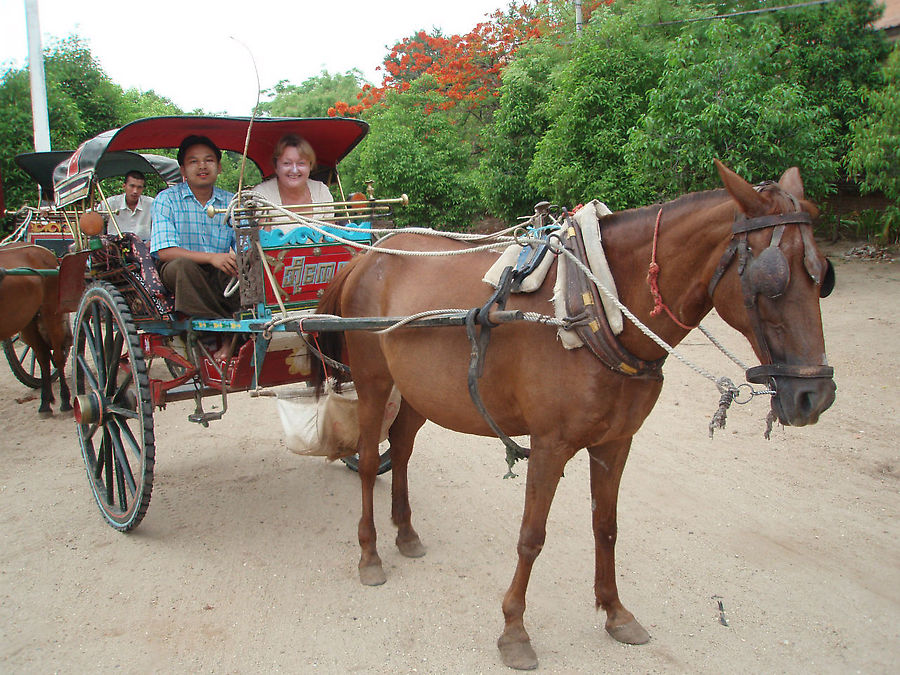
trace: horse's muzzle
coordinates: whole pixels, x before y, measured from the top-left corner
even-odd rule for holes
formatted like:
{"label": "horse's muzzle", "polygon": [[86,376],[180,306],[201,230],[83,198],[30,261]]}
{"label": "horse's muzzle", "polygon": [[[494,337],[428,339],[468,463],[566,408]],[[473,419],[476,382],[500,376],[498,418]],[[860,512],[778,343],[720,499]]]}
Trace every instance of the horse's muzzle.
{"label": "horse's muzzle", "polygon": [[787,426],[803,426],[816,423],[820,415],[832,405],[835,399],[836,386],[832,377],[797,377],[783,376],[774,378],[776,394],[772,397],[772,408],[781,423]]}

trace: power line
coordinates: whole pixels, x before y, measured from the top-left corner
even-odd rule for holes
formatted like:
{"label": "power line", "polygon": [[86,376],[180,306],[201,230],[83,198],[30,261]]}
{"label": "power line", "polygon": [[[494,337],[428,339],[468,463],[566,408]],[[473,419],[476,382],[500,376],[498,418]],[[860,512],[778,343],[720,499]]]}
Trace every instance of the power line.
{"label": "power line", "polygon": [[830,4],[841,0],[813,0],[813,1],[783,6],[756,9],[717,15],[706,17],[699,17],[676,20],[661,22],[654,24],[660,26],[678,24],[701,21],[707,21],[723,19],[729,19],[740,16],[751,15],[774,12],[802,8],[812,6]]}

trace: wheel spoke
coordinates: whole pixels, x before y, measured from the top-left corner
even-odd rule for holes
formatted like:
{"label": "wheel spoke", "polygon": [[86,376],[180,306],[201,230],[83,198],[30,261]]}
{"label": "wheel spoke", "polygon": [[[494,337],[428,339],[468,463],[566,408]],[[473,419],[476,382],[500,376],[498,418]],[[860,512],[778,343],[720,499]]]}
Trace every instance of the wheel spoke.
{"label": "wheel spoke", "polygon": [[109,349],[106,353],[108,358],[107,367],[107,382],[106,380],[107,389],[106,393],[112,396],[114,388],[118,386],[117,383],[119,369],[122,359],[122,349],[124,342],[124,336],[117,330],[112,341],[107,340]]}
{"label": "wheel spoke", "polygon": [[94,373],[89,366],[89,365],[85,360],[83,354],[76,354],[76,361],[79,367],[80,371],[88,381],[91,388],[96,390],[99,389],[99,383]]}
{"label": "wheel spoke", "polygon": [[126,424],[124,420],[118,419],[116,423],[121,433],[120,440],[124,439],[127,443],[129,447],[134,454],[136,458],[140,459],[144,456],[143,446],[140,439],[136,438],[130,427]]}
{"label": "wheel spoke", "polygon": [[[84,320],[81,326],[85,333],[85,342],[91,353],[91,357],[98,377],[102,371],[103,360],[100,352],[99,341],[96,333],[92,328],[92,324],[96,327],[99,323],[98,309],[95,304],[91,309],[92,317]],[[95,382],[95,387],[99,389],[99,382]]]}
{"label": "wheel spoke", "polygon": [[[117,481],[121,495],[120,501],[124,499],[125,480],[127,481],[129,494],[133,496],[136,491],[136,485],[134,477],[120,437],[118,428],[114,427],[110,431],[110,435],[114,452],[115,452]],[[123,511],[127,508],[127,504],[122,504]]]}
{"label": "wheel spoke", "polygon": [[103,464],[105,471],[106,503],[109,505],[113,505],[114,487],[113,483],[114,479],[114,463],[109,430],[104,426],[102,445]]}
{"label": "wheel spoke", "polygon": [[122,418],[134,419],[136,420],[140,418],[140,413],[136,411],[113,404],[106,406],[106,412]]}

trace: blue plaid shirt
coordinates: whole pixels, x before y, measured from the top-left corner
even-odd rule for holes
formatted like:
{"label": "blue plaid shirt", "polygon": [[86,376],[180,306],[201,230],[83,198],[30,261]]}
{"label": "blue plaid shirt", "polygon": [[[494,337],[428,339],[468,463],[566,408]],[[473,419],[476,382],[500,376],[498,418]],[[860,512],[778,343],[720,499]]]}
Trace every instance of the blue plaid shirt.
{"label": "blue plaid shirt", "polygon": [[[200,204],[185,181],[159,192],[153,203],[152,214],[152,225],[150,245],[151,254],[156,258],[159,250],[171,247],[179,247],[193,251],[216,253],[226,252],[235,246],[234,230],[225,222],[225,214],[217,214],[211,219],[206,212],[207,204]],[[217,208],[226,208],[234,195],[215,186],[210,203]]]}

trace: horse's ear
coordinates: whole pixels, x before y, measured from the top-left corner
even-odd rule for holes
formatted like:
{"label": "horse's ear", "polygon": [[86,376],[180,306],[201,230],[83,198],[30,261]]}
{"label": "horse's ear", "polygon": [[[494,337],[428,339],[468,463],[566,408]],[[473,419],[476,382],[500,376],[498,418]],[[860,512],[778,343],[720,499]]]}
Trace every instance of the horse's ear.
{"label": "horse's ear", "polygon": [[753,186],[717,159],[713,160],[726,189],[738,204],[741,210],[746,216],[751,217],[762,215],[767,212],[767,203],[765,197],[755,190]]}
{"label": "horse's ear", "polygon": [[778,183],[780,188],[784,191],[792,195],[799,200],[804,199],[804,188],[798,167],[792,167],[784,172]]}

